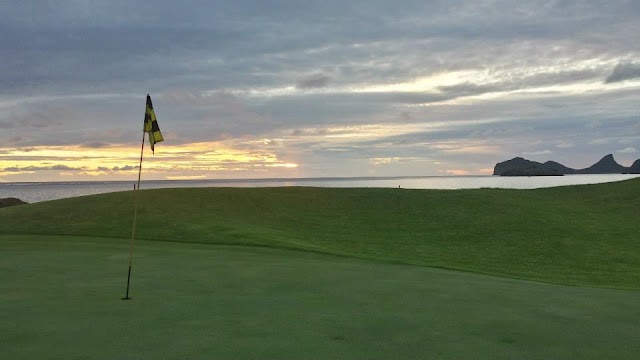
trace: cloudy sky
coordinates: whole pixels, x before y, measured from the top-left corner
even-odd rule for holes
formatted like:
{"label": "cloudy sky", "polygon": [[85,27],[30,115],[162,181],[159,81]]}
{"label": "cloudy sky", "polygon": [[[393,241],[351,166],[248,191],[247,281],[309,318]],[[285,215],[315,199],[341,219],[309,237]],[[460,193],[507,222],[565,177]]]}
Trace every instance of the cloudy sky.
{"label": "cloudy sky", "polygon": [[610,153],[625,167],[640,156],[640,1],[524,1],[506,0],[316,1],[218,0],[214,1],[58,0],[8,0],[0,2],[0,181],[132,180],[137,174],[146,93],[150,93],[165,141],[157,145],[155,155],[145,151],[143,179],[439,175],[490,174],[495,163],[518,156],[538,161],[555,160],[573,168],[585,168]]}

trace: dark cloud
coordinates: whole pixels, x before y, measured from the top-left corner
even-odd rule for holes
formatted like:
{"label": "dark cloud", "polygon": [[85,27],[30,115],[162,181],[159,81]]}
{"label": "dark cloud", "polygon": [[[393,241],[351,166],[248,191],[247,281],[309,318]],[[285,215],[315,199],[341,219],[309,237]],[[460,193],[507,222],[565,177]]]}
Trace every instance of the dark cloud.
{"label": "dark cloud", "polygon": [[485,93],[493,92],[501,90],[508,90],[508,86],[488,85],[480,85],[468,83],[464,83],[450,86],[440,86],[439,90],[447,94],[451,98],[463,96],[477,95]]}
{"label": "dark cloud", "polygon": [[90,142],[82,144],[82,147],[89,148],[104,148],[109,146],[110,144],[105,142],[97,141],[92,141],[94,142]]}
{"label": "dark cloud", "polygon": [[69,109],[53,106],[46,104],[41,104],[38,106],[25,106],[13,109],[15,110],[8,114],[7,118],[4,122],[9,128],[20,129],[24,129],[27,131],[39,131],[63,126],[66,121],[76,119],[78,114],[76,109]]}
{"label": "dark cloud", "polygon": [[612,83],[619,82],[632,79],[640,78],[640,63],[619,63],[614,69],[608,77],[606,78],[605,83]]}
{"label": "dark cloud", "polygon": [[21,136],[13,136],[15,137],[10,137],[7,139],[1,139],[3,144],[6,146],[21,146],[26,143],[28,142],[26,138]]}
{"label": "dark cloud", "polygon": [[291,133],[292,136],[323,136],[328,134],[328,129],[319,128],[317,129],[312,129],[308,130],[298,129],[293,130]]}
{"label": "dark cloud", "polygon": [[59,165],[45,166],[37,166],[15,167],[8,167],[3,169],[4,172],[25,172],[46,171],[62,171],[83,170],[87,168],[83,167],[71,167],[64,165],[57,164]]}
{"label": "dark cloud", "polygon": [[119,167],[117,166],[116,166],[111,169],[113,171],[125,171],[138,170],[138,166],[134,166],[127,165]]}
{"label": "dark cloud", "polygon": [[307,89],[322,88],[328,86],[330,80],[329,76],[322,74],[315,74],[308,76],[301,79],[295,84],[298,89]]}

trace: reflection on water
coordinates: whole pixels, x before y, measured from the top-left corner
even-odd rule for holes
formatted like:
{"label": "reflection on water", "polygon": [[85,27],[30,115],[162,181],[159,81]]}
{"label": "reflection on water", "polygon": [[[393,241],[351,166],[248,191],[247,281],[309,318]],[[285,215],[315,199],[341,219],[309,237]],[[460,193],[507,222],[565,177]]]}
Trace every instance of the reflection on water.
{"label": "reflection on water", "polygon": [[[370,187],[420,189],[462,189],[495,188],[528,189],[572,185],[600,183],[618,181],[638,177],[638,174],[598,174],[594,175],[574,175],[543,177],[515,177],[481,176],[412,177],[382,178],[321,178],[287,179],[218,180],[185,180],[143,181],[141,189],[192,187],[268,187],[291,186],[328,187]],[[16,197],[31,203],[70,197],[112,192],[133,190],[134,182],[103,182],[25,183],[0,183],[0,198],[9,197]]]}

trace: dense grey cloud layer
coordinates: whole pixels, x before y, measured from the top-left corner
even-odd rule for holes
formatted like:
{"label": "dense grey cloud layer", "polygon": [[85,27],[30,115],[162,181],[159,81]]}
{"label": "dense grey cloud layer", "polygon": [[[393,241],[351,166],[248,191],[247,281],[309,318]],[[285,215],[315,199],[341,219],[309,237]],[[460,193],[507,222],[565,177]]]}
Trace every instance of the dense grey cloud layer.
{"label": "dense grey cloud layer", "polygon": [[184,5],[171,1],[7,1],[0,4],[0,53],[0,143],[3,148],[74,145],[93,150],[108,149],[111,144],[135,145],[139,136],[130,124],[141,122],[141,105],[147,92],[152,94],[167,146],[216,141],[236,149],[270,151],[283,160],[301,164],[298,175],[435,175],[461,169],[475,174],[506,158],[528,154],[535,160],[555,159],[576,167],[612,152],[624,163],[633,160],[633,149],[640,148],[638,93],[640,89],[640,44],[634,35],[640,26],[640,3],[636,1],[369,1],[194,1]]}
{"label": "dense grey cloud layer", "polygon": [[606,82],[609,83],[618,82],[627,80],[640,78],[640,63],[621,63],[616,66],[611,74],[607,77]]}

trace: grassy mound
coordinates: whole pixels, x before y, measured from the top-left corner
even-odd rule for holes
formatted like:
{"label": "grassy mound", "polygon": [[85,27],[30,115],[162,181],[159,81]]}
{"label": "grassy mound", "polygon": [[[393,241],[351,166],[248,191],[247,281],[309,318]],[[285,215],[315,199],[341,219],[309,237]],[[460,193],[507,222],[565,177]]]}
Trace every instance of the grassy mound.
{"label": "grassy mound", "polygon": [[[529,190],[490,189],[445,191],[436,190],[296,188],[199,188],[144,190],[139,192],[138,239],[204,243],[251,245],[309,250],[378,260],[456,269],[567,284],[640,289],[640,245],[638,227],[640,192],[640,178],[614,183]],[[9,234],[78,235],[129,238],[131,229],[134,197],[133,191],[60,200],[0,209],[0,233]]]}

